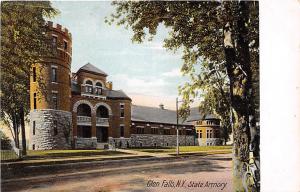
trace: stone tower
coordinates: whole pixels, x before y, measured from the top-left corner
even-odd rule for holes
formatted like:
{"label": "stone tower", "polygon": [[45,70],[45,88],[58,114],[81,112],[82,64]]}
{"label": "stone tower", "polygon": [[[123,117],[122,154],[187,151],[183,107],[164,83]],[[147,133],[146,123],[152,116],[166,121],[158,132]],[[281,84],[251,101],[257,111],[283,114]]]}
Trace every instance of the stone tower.
{"label": "stone tower", "polygon": [[43,62],[32,65],[32,74],[30,80],[30,103],[31,107],[30,116],[30,139],[29,148],[34,150],[55,149],[66,149],[71,148],[71,142],[72,132],[71,130],[72,124],[70,108],[71,90],[71,70],[72,48],[72,42],[71,35],[66,28],[62,28],[59,24],[55,25],[51,22],[47,22],[48,34],[51,40],[51,44],[53,52],[53,56],[43,58]]}

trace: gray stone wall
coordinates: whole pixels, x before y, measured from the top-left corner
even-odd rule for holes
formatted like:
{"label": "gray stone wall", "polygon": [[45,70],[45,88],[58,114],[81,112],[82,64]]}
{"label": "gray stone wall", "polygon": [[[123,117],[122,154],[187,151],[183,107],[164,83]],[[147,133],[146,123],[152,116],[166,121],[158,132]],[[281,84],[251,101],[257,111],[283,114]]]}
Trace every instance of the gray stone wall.
{"label": "gray stone wall", "polygon": [[97,145],[97,139],[96,137],[86,138],[76,137],[78,138],[74,138],[75,148],[76,149],[96,149]]}
{"label": "gray stone wall", "polygon": [[222,145],[223,141],[221,138],[201,138],[203,139],[198,138],[197,141],[198,139],[199,146],[213,146]]}
{"label": "gray stone wall", "polygon": [[109,147],[112,148],[127,148],[132,146],[132,139],[130,138],[117,138],[109,137]]}
{"label": "gray stone wall", "polygon": [[[176,140],[177,142],[177,138],[176,135],[164,135],[144,134],[132,134],[131,137],[131,147],[156,147],[154,146],[160,147],[175,146],[177,145]],[[198,143],[197,139],[194,138],[194,136],[184,135],[179,135],[179,145],[182,146],[191,146],[198,145]]]}
{"label": "gray stone wall", "polygon": [[[41,150],[52,149],[70,149],[71,145],[72,131],[71,132],[72,122],[71,113],[66,111],[47,109],[41,110],[34,110],[30,112],[30,130],[29,149]],[[33,134],[33,125],[35,121],[35,134]],[[55,126],[58,133],[56,135]]]}

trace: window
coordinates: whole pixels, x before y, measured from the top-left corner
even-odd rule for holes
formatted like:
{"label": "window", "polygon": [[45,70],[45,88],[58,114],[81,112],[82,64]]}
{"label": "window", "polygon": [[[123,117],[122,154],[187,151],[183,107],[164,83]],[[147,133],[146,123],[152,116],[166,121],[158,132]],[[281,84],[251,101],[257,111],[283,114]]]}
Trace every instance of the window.
{"label": "window", "polygon": [[180,129],[178,134],[181,135],[182,135],[182,130]]}
{"label": "window", "polygon": [[35,135],[36,122],[34,120],[33,123],[33,135]]}
{"label": "window", "polygon": [[93,85],[92,81],[88,80],[84,83],[86,84],[85,88],[85,92],[87,93],[91,93],[92,95],[93,91]]}
{"label": "window", "polygon": [[158,134],[158,128],[151,128],[151,134]]}
{"label": "window", "polygon": [[58,133],[57,125],[57,121],[55,119],[53,125],[54,123],[53,127],[54,125],[54,135],[55,137]]}
{"label": "window", "polygon": [[144,128],[142,127],[137,127],[137,134],[144,134]]}
{"label": "window", "polygon": [[51,70],[51,81],[53,82],[57,82],[57,68],[56,67],[52,67]]}
{"label": "window", "polygon": [[68,44],[65,40],[64,42],[64,49],[66,52],[68,48]]}
{"label": "window", "polygon": [[120,137],[124,137],[124,125],[121,125],[120,128]]}
{"label": "window", "polygon": [[32,145],[32,150],[35,150],[35,144]]}
{"label": "window", "polygon": [[58,93],[52,93],[52,101],[53,109],[58,109]]}
{"label": "window", "polygon": [[57,44],[58,40],[56,36],[53,36],[52,39],[52,45],[55,49],[57,46]]}
{"label": "window", "polygon": [[164,129],[163,131],[164,135],[170,135],[170,129]]}
{"label": "window", "polygon": [[124,104],[120,104],[120,117],[123,118],[124,116]]}
{"label": "window", "polygon": [[33,67],[33,82],[36,82],[36,67]]}
{"label": "window", "polygon": [[37,107],[37,96],[35,92],[34,94],[34,109],[38,108]]}
{"label": "window", "polygon": [[96,87],[95,90],[95,94],[100,95],[102,94],[102,88],[100,88]]}
{"label": "window", "polygon": [[200,130],[199,133],[199,138],[202,138],[202,130]]}
{"label": "window", "polygon": [[102,85],[99,81],[98,83],[97,81],[96,86],[101,87],[102,87]]}
{"label": "window", "polygon": [[207,130],[207,138],[212,138],[212,130]]}

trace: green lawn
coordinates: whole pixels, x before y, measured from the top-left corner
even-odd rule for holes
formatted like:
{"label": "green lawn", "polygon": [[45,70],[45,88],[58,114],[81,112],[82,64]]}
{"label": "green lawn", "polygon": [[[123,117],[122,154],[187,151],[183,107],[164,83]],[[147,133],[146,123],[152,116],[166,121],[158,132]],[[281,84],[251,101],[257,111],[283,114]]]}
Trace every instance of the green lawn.
{"label": "green lawn", "polygon": [[[180,146],[179,149],[180,152],[204,152],[218,150],[231,151],[232,147],[233,146]],[[133,150],[141,151],[145,152],[156,153],[171,153],[176,152],[176,147],[168,147],[170,148],[165,148],[161,149],[157,148],[134,148]]]}
{"label": "green lawn", "polygon": [[26,159],[30,159],[49,158],[60,158],[69,157],[67,158],[76,157],[85,157],[92,156],[111,155],[117,155],[124,154],[124,153],[116,151],[98,150],[29,150],[27,154]]}

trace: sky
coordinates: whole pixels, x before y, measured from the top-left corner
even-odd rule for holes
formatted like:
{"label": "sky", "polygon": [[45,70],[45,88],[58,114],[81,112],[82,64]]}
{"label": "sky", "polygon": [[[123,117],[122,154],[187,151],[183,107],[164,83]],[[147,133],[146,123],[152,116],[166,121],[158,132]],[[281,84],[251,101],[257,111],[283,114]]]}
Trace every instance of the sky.
{"label": "sky", "polygon": [[161,103],[170,108],[174,108],[175,104],[175,99],[178,94],[178,86],[184,83],[187,79],[181,75],[180,68],[182,64],[182,52],[167,51],[163,46],[163,41],[168,35],[168,30],[163,26],[159,26],[157,34],[151,42],[147,41],[141,44],[132,43],[131,38],[133,33],[130,29],[126,30],[123,26],[109,25],[104,22],[106,17],[114,12],[114,8],[109,1],[73,2],[52,1],[52,5],[60,11],[59,15],[53,19],[51,19],[54,23],[58,23],[67,28],[72,34],[72,72],[77,71],[80,67],[89,62],[108,74],[108,80],[113,82],[113,89],[118,90],[122,90],[132,98],[134,104],[149,105],[153,105],[157,106]]}

